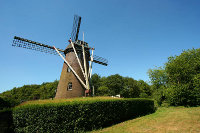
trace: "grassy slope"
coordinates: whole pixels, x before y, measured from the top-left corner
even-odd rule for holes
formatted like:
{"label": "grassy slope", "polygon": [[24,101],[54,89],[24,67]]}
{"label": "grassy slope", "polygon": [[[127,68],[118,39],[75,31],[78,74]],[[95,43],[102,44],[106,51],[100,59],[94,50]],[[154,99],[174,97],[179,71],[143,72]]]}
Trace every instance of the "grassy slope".
{"label": "grassy slope", "polygon": [[131,120],[110,127],[100,130],[94,131],[91,133],[141,133],[168,133],[191,133],[189,132],[195,133],[199,133],[200,131],[200,107],[184,108],[186,107],[171,107],[167,108],[159,108],[156,112],[156,113],[145,116]]}

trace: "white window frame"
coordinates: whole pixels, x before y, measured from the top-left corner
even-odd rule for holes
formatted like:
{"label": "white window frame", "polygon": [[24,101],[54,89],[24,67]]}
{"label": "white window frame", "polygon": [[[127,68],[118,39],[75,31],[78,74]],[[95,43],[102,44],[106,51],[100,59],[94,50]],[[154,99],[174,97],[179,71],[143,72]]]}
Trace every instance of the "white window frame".
{"label": "white window frame", "polygon": [[72,90],[72,82],[69,82],[68,85],[67,90],[70,91]]}

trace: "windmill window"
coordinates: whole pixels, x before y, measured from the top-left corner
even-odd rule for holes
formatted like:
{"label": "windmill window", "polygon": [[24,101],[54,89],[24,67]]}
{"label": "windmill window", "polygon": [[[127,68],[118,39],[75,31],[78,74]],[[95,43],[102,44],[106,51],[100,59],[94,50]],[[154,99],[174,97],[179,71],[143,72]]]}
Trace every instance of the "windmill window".
{"label": "windmill window", "polygon": [[67,69],[67,72],[71,72],[71,70],[69,66]]}
{"label": "windmill window", "polygon": [[68,88],[66,89],[71,90],[72,90],[72,82],[69,82],[68,84]]}

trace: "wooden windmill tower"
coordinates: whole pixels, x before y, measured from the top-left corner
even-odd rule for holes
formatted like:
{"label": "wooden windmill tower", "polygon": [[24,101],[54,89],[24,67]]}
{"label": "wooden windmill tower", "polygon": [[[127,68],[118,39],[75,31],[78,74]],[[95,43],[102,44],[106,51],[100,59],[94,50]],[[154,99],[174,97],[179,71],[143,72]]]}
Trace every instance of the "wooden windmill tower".
{"label": "wooden windmill tower", "polygon": [[76,15],[75,14],[74,19],[73,26],[70,41],[69,39],[69,44],[66,48],[65,50],[54,47],[56,46],[51,46],[40,43],[26,39],[19,37],[15,36],[13,42],[12,46],[20,47],[29,49],[39,51],[56,55],[59,55],[64,61],[64,62],[56,94],[55,98],[59,99],[64,98],[80,97],[84,96],[89,95],[90,91],[90,80],[92,72],[92,63],[94,62],[103,65],[107,66],[108,65],[108,61],[102,57],[96,56],[92,53],[94,53],[94,48],[89,47],[88,43],[84,42],[84,40],[78,40],[78,36],[81,22],[81,17]]}

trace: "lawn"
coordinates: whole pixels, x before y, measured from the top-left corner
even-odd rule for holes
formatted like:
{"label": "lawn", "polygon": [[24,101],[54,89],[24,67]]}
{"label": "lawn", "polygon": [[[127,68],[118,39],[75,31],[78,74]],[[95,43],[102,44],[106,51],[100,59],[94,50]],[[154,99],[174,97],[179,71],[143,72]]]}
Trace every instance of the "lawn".
{"label": "lawn", "polygon": [[90,132],[91,133],[167,133],[200,133],[200,107],[192,107],[188,108],[184,107],[168,107],[170,108],[160,107],[162,108],[158,108],[158,109],[155,113],[141,117],[127,121],[121,123],[104,129]]}

